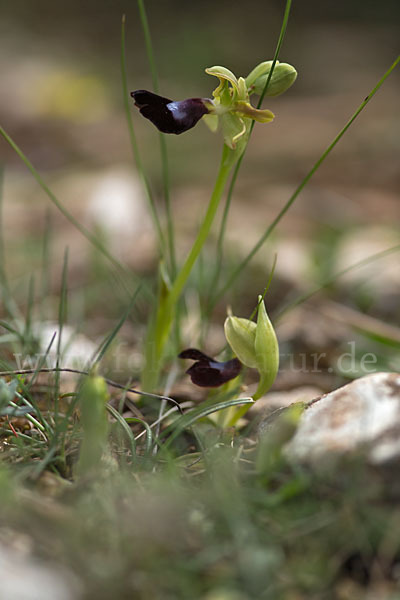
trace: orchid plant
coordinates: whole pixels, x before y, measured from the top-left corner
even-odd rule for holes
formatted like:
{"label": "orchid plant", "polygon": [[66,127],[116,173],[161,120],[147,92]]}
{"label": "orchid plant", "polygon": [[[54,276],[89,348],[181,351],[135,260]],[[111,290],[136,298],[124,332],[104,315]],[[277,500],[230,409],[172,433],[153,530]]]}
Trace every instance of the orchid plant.
{"label": "orchid plant", "polygon": [[[250,96],[254,94],[276,96],[286,91],[294,82],[297,76],[295,68],[289,64],[276,62],[273,70],[273,61],[265,61],[256,66],[247,77],[236,77],[232,71],[222,66],[216,66],[205,69],[207,73],[218,78],[219,82],[212,94],[212,98],[201,97],[175,101],[158,95],[146,90],[138,90],[131,92],[131,97],[142,115],[153,123],[161,132],[179,135],[191,129],[202,119],[212,132],[220,130],[223,137],[223,151],[219,170],[207,210],[193,245],[181,268],[172,282],[161,272],[157,312],[149,332],[147,348],[151,347],[151,355],[147,352],[143,384],[148,389],[152,389],[156,386],[166,343],[171,330],[175,308],[194,265],[207,239],[231,170],[243,154],[249,140],[253,122],[268,123],[274,120],[274,114],[268,109],[254,108],[250,102]],[[190,349],[180,357],[196,359],[197,363],[188,371],[194,381],[201,385],[207,385],[198,374],[201,369],[210,375],[212,369],[214,376],[212,386],[219,385],[237,375],[239,371],[237,364],[229,362],[229,376],[225,376],[225,370],[217,366],[222,364],[197,350]]]}
{"label": "orchid plant", "polygon": [[[236,162],[244,150],[248,141],[250,130],[250,125],[252,120],[263,123],[271,122],[274,118],[274,114],[268,109],[258,109],[253,107],[250,102],[250,95],[254,93],[261,95],[266,83],[273,61],[266,61],[256,66],[246,78],[241,77],[237,78],[232,71],[222,66],[216,66],[205,69],[206,73],[219,78],[219,84],[213,92],[213,98],[191,98],[180,101],[174,101],[145,90],[137,90],[130,93],[141,114],[152,122],[161,132],[171,134],[180,134],[192,128],[202,119],[214,133],[220,125],[226,146],[233,151],[232,161]],[[297,76],[297,72],[290,64],[277,62],[267,89],[267,95],[276,96],[286,91],[294,82]]]}
{"label": "orchid plant", "polygon": [[[275,331],[267,313],[263,297],[259,295],[257,309],[257,322],[229,314],[225,321],[224,328],[226,340],[236,357],[225,362],[221,362],[209,357],[199,350],[191,348],[180,353],[179,358],[195,360],[194,364],[187,370],[193,383],[202,387],[218,387],[234,379],[239,376],[243,365],[247,367],[257,369],[260,380],[256,391],[252,397],[253,401],[258,400],[270,389],[277,375],[279,366],[279,346]],[[226,424],[233,426],[248,409],[249,405],[238,407],[228,412],[229,417]]]}

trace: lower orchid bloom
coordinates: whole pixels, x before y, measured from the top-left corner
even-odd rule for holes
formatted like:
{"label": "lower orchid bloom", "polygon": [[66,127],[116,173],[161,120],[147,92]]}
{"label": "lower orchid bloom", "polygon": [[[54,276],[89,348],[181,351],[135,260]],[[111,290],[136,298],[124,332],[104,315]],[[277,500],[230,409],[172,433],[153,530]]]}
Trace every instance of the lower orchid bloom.
{"label": "lower orchid bloom", "polygon": [[277,376],[279,365],[279,346],[275,331],[266,311],[265,305],[262,296],[258,296],[258,310],[257,323],[245,318],[242,318],[229,315],[226,320],[224,325],[225,335],[228,343],[232,350],[238,357],[243,364],[248,367],[257,369],[259,373],[260,379],[256,392],[253,396],[253,400],[257,400],[269,390]]}
{"label": "lower orchid bloom", "polygon": [[242,367],[241,362],[236,358],[223,362],[218,361],[208,356],[199,350],[190,348],[183,351],[179,354],[179,358],[186,359],[191,359],[197,361],[185,372],[190,375],[193,383],[201,387],[217,387],[238,376]]}

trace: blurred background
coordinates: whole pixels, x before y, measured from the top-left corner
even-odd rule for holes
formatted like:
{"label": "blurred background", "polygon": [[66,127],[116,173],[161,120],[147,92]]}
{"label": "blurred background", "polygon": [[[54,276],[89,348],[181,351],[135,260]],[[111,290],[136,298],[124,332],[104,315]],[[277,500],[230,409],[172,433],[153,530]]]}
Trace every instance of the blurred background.
{"label": "blurred background", "polygon": [[[68,600],[74,598],[334,598],[398,598],[399,558],[397,537],[398,497],[390,443],[382,479],[376,465],[360,471],[362,454],[324,468],[317,457],[315,478],[298,465],[286,468],[281,447],[293,426],[285,417],[262,449],[262,463],[253,466],[254,441],[235,437],[232,430],[201,429],[202,459],[189,431],[175,440],[177,460],[142,461],[140,441],[131,476],[128,437],[112,425],[113,458],[106,456],[103,471],[76,479],[74,468],[80,436],[70,373],[53,380],[36,375],[20,388],[50,424],[40,432],[23,418],[0,418],[0,546],[1,598]],[[137,385],[144,367],[143,345],[155,295],[158,265],[157,244],[144,192],[133,161],[122,94],[120,56],[122,15],[126,14],[126,55],[129,90],[153,89],[136,2],[123,0],[0,0],[0,124],[32,162],[56,197],[78,222],[96,234],[109,251],[128,268],[124,278],[55,207],[14,150],[0,136],[0,370],[43,366],[58,365],[58,344],[64,367],[84,368],[126,313],[139,279],[144,283],[133,307],[102,360],[101,373],[123,384]],[[179,343],[173,335],[158,391],[172,396],[187,408],[218,391],[193,386],[185,372],[189,365],[176,357],[183,348],[197,347],[215,357],[225,345],[223,325],[228,305],[236,316],[249,317],[268,280],[276,256],[276,268],[265,300],[280,343],[280,371],[272,389],[248,411],[252,439],[257,419],[292,402],[312,400],[352,379],[376,371],[400,371],[400,171],[399,66],[383,85],[297,199],[268,240],[216,306],[210,320],[205,313],[214,266],[219,219],[186,288]],[[279,213],[298,185],[399,54],[399,0],[294,0],[280,59],[297,67],[298,79],[286,94],[263,102],[277,116],[272,124],[256,124],[238,179],[228,222],[221,287]],[[176,100],[210,95],[217,83],[203,69],[220,64],[245,77],[260,62],[273,58],[283,16],[285,0],[220,1],[147,0],[146,5],[162,95]],[[171,198],[179,261],[183,260],[205,211],[219,166],[223,138],[200,123],[182,136],[166,136],[170,170]],[[143,164],[165,224],[164,198],[158,132],[130,103]],[[164,405],[128,395],[110,388],[111,404],[125,416],[140,416],[152,424]],[[331,414],[332,428],[359,418],[357,410],[339,409]],[[397,250],[337,278],[348,266],[396,246]],[[243,394],[252,394],[258,379],[254,368],[245,372]],[[382,423],[388,420],[391,398],[383,398]],[[69,250],[64,302],[63,288],[65,248]],[[295,302],[323,285],[323,289],[303,303]],[[60,342],[60,315],[66,317]],[[2,467],[11,459],[10,477]],[[367,405],[373,408],[372,390]]]}
{"label": "blurred background", "polygon": [[[134,169],[123,105],[120,71],[121,15],[126,14],[126,52],[129,90],[153,87],[136,3],[121,0],[15,1],[2,4],[0,27],[0,122],[43,176],[57,197],[80,222],[101,232],[113,252],[141,276],[152,278],[156,268],[155,242],[142,188]],[[226,260],[232,266],[252,247],[315,162],[397,56],[400,7],[396,0],[335,2],[294,2],[280,59],[294,65],[299,74],[296,84],[284,95],[264,102],[277,116],[272,124],[256,126],[238,181],[228,226]],[[303,192],[216,314],[220,324],[227,302],[234,305],[236,314],[247,314],[267,279],[274,253],[278,253],[276,275],[270,293],[269,307],[277,313],[286,301],[308,291],[342,269],[374,253],[400,243],[399,167],[400,123],[398,115],[399,73],[396,69]],[[176,0],[148,1],[146,5],[159,77],[159,93],[176,100],[194,96],[209,96],[217,82],[203,72],[206,67],[220,64],[245,77],[256,64],[273,57],[283,15],[283,0],[255,0],[249,5],[222,0],[191,3]],[[102,329],[107,316],[117,316],[127,301],[112,287],[104,285],[104,266],[82,236],[56,211],[10,146],[2,139],[0,143],[0,160],[4,167],[3,200],[3,244],[11,287],[25,297],[29,275],[43,272],[43,236],[51,230],[51,251],[47,252],[48,292],[40,299],[50,315],[59,286],[64,248],[69,245],[70,288],[86,294],[77,296],[71,315],[90,336]],[[332,316],[339,302],[362,314],[389,324],[394,338],[398,334],[400,275],[398,254],[393,254],[335,282],[328,299],[336,305],[311,307],[313,319],[322,318],[314,331],[300,332],[302,348],[308,335],[311,349],[339,344],[338,321],[349,324],[349,315]],[[201,124],[181,136],[168,136],[171,192],[179,254],[188,248],[207,203],[218,167],[222,139]],[[132,106],[133,118],[144,165],[159,205],[163,205],[161,167],[157,132]],[[302,326],[306,307],[295,317],[294,310],[282,323],[281,340],[294,340]]]}

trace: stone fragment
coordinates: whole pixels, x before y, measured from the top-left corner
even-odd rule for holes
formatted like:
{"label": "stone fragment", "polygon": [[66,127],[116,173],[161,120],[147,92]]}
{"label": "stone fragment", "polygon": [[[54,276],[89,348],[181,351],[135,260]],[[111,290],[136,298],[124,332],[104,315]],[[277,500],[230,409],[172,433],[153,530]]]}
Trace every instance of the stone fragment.
{"label": "stone fragment", "polygon": [[0,598],[6,600],[79,600],[82,596],[82,586],[73,573],[52,563],[43,561],[0,544],[0,571],[1,585]]}
{"label": "stone fragment", "polygon": [[400,461],[400,373],[381,372],[365,376],[319,398],[307,406],[300,420],[296,433],[287,446],[286,451],[289,458],[312,464],[316,464],[325,458],[329,459],[347,454],[364,452],[367,462],[374,466],[383,466],[389,463]]}

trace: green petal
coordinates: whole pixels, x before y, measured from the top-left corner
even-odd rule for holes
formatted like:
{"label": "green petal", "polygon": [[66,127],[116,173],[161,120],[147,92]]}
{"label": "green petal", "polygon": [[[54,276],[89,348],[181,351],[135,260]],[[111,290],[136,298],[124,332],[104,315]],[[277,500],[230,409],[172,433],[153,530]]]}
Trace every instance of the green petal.
{"label": "green petal", "polygon": [[218,115],[209,114],[205,114],[202,118],[210,130],[214,133],[217,129],[218,127],[219,119]]}
{"label": "green petal", "polygon": [[[292,86],[297,77],[297,71],[292,65],[285,63],[277,63],[274,70],[267,90],[266,95],[270,97],[279,95],[283,93]],[[270,71],[267,72],[256,79],[251,87],[251,92],[255,92],[256,94],[261,95],[263,91]]]}
{"label": "green petal", "polygon": [[257,368],[260,374],[260,384],[256,394],[257,398],[261,395],[266,393],[273,383],[277,375],[279,367],[279,348],[276,336],[275,331],[267,314],[264,302],[260,296],[259,298],[258,315],[256,328],[254,345],[257,363]]}
{"label": "green petal", "polygon": [[257,367],[260,372],[269,373],[273,380],[275,379],[279,366],[279,347],[275,331],[266,311],[265,304],[261,297],[259,297],[258,314],[255,337],[255,348],[257,360]]}
{"label": "green petal", "polygon": [[257,367],[257,361],[254,348],[256,331],[256,324],[248,319],[230,316],[225,320],[224,329],[226,338],[232,350],[243,364],[248,367],[253,368]]}
{"label": "green petal", "polygon": [[[246,78],[246,84],[248,89],[253,85],[258,78],[264,75],[269,73],[271,66],[273,62],[271,59],[270,61],[266,61],[261,63],[254,68]],[[278,65],[280,61],[276,61],[276,65]]]}
{"label": "green petal", "polygon": [[220,79],[221,83],[225,80],[229,81],[234,89],[237,91],[238,89],[238,81],[235,75],[228,69],[224,67],[220,66],[213,66],[215,67],[205,68],[205,72],[211,75],[218,77]]}
{"label": "green petal", "polygon": [[248,92],[245,80],[243,77],[239,77],[238,82],[238,100],[248,102],[249,98]]}
{"label": "green petal", "polygon": [[245,135],[247,132],[246,123],[241,117],[229,112],[224,114],[220,118],[221,126],[224,138],[225,143],[228,147],[232,149],[236,149],[238,143],[241,139],[245,139]]}
{"label": "green petal", "polygon": [[254,108],[250,103],[246,102],[238,101],[236,104],[234,109],[236,113],[244,117],[249,118],[262,123],[271,122],[275,116],[270,110],[266,109],[263,110]]}

